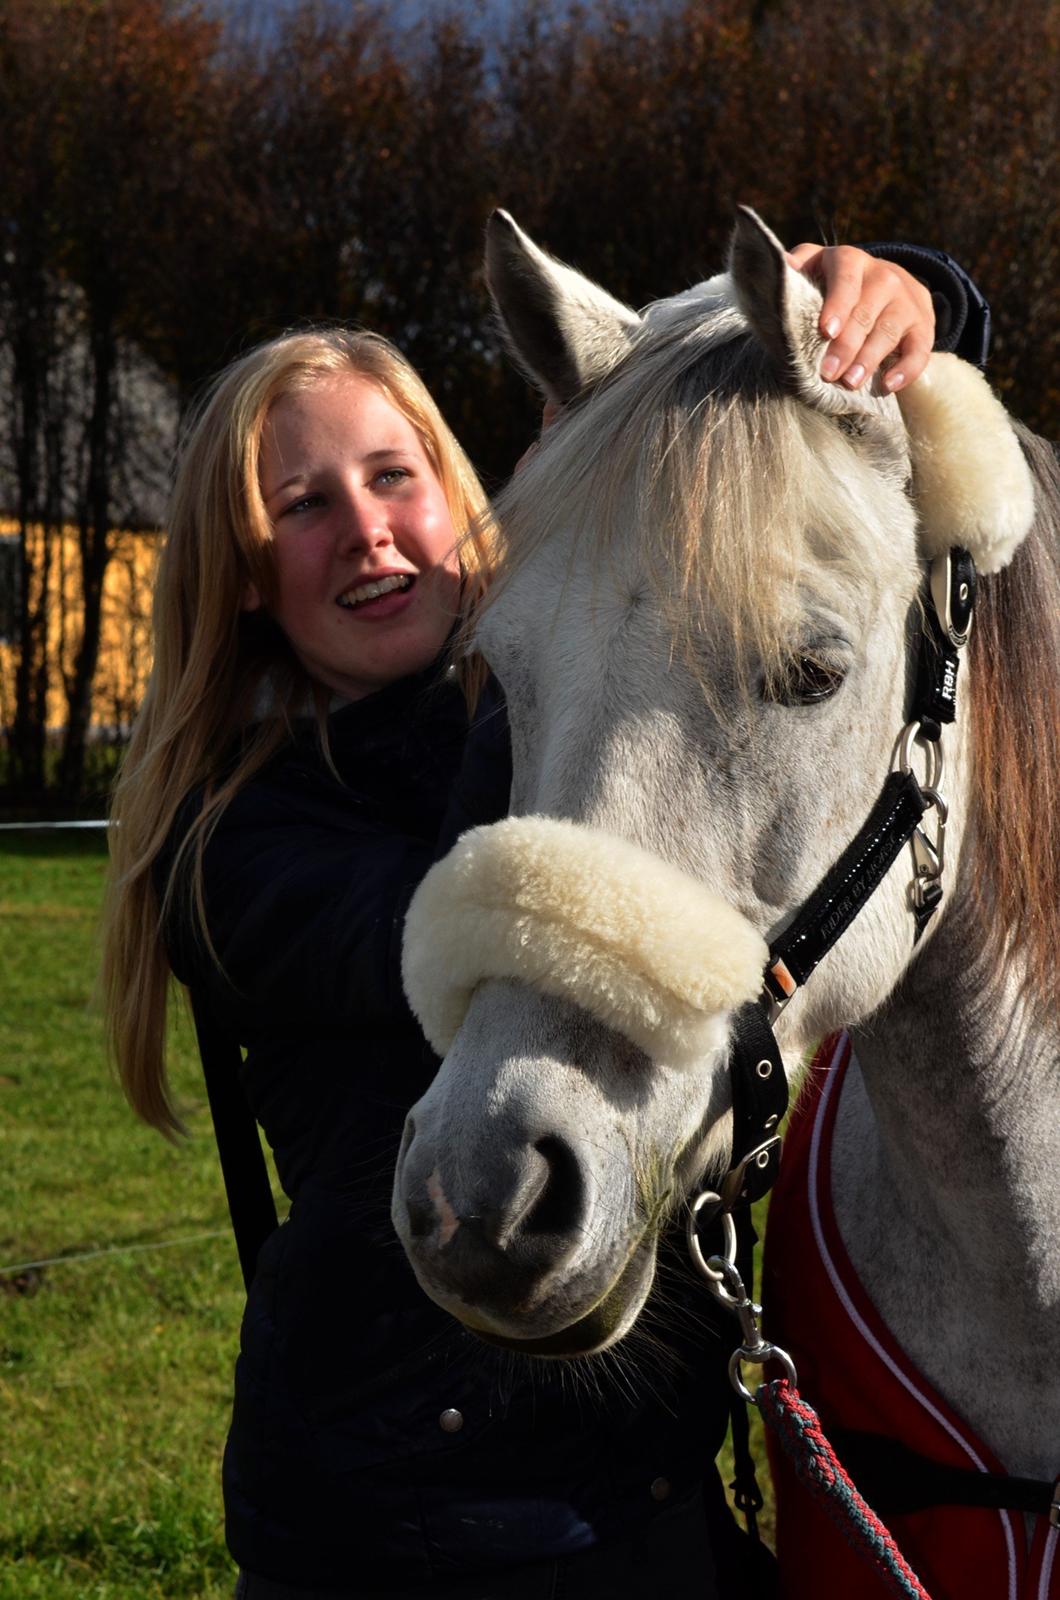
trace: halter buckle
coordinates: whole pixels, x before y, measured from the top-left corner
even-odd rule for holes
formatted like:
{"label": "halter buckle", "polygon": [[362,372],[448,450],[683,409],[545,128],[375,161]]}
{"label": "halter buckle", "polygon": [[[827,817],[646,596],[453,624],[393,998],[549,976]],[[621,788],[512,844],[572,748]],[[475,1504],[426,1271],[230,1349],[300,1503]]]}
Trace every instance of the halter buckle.
{"label": "halter buckle", "polygon": [[971,630],[976,587],[976,576],[974,564],[966,550],[955,549],[937,557],[931,562],[929,570],[929,589],[941,632],[952,646],[959,649],[966,644]]}
{"label": "halter buckle", "polygon": [[782,1141],[778,1135],[772,1135],[751,1150],[734,1166],[726,1174],[720,1186],[721,1197],[727,1210],[742,1201],[755,1201],[768,1190],[771,1181],[765,1181],[781,1149]]}
{"label": "halter buckle", "polygon": [[925,787],[920,792],[936,814],[936,835],[933,843],[921,827],[916,828],[911,838],[914,866],[914,878],[911,890],[913,907],[924,921],[934,912],[942,898],[942,878],[945,861],[945,840],[949,806],[934,787]]}

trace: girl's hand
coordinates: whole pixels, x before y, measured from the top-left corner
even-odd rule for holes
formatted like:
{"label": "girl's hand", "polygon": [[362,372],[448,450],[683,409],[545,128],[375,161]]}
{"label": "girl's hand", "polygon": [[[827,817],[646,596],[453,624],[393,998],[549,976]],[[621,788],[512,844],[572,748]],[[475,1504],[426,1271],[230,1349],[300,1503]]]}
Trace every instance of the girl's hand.
{"label": "girl's hand", "polygon": [[804,242],[787,254],[790,263],[816,281],[825,296],[818,327],[830,342],[819,372],[827,381],[840,381],[850,389],[858,389],[882,365],[886,368],[882,386],[892,393],[915,381],[925,369],[934,342],[935,320],[930,291],[901,267],[851,246],[825,247]]}

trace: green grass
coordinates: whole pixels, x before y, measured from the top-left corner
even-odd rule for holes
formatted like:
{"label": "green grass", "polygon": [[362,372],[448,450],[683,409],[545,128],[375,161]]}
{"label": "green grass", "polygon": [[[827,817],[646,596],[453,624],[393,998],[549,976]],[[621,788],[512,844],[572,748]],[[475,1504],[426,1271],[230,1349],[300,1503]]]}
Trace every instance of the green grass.
{"label": "green grass", "polygon": [[[225,1431],[243,1295],[189,1023],[179,1016],[172,1031],[174,1077],[193,1137],[176,1149],[134,1120],[104,1062],[100,1017],[92,1002],[105,848],[98,835],[0,835],[0,1267],[118,1247],[119,1253],[66,1261],[0,1284],[0,1600],[172,1600],[231,1596],[233,1577],[220,1523],[219,1462]],[[124,1248],[192,1238],[196,1242],[125,1252]]]}
{"label": "green grass", "polygon": [[[100,1018],[92,1000],[105,852],[98,834],[0,835],[0,1600],[218,1600],[231,1594],[234,1573],[223,1542],[219,1474],[243,1295],[189,1020],[174,1018],[170,1053],[174,1079],[192,1138],[175,1148],[135,1120],[105,1065]],[[71,1259],[19,1277],[3,1276],[3,1268],[54,1257]]]}

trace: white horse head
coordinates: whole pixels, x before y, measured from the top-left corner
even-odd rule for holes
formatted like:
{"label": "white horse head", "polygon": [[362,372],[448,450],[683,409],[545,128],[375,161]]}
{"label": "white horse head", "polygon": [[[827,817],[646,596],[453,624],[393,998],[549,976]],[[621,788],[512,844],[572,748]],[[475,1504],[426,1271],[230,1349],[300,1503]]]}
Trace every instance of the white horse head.
{"label": "white horse head", "polygon": [[[848,392],[820,380],[819,295],[753,213],[739,216],[728,273],[636,314],[539,250],[501,213],[491,222],[487,269],[504,328],[519,361],[564,412],[498,505],[508,554],[476,638],[507,693],[513,740],[512,822],[468,840],[423,888],[410,920],[407,979],[411,997],[445,1062],[409,1118],[395,1185],[394,1222],[424,1289],[464,1323],[492,1340],[534,1353],[572,1355],[603,1348],[630,1328],[650,1288],[659,1229],[728,1150],[728,1016],[756,993],[767,941],[785,926],[864,821],[894,760],[905,717],[924,558],[966,544],[986,571],[1004,564],[1032,520],[1031,479],[1004,414],[975,370],[944,356],[904,399]],[[898,864],[783,1017],[778,1032],[789,1063],[829,1030],[870,1017],[891,994],[914,954],[908,869]],[[956,868],[965,807],[959,740],[951,789],[950,863]]]}

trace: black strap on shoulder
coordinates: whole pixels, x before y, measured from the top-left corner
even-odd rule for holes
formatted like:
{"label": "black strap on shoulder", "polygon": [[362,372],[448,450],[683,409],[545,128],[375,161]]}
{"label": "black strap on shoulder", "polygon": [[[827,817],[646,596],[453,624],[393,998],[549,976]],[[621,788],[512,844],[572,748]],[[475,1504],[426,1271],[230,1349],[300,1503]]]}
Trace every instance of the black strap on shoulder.
{"label": "black strap on shoulder", "polygon": [[1007,1476],[939,1464],[889,1437],[866,1432],[829,1429],[829,1436],[843,1465],[875,1512],[884,1517],[918,1511],[934,1505],[958,1505],[1048,1515],[1057,1492],[1050,1481]]}
{"label": "black strap on shoulder", "polygon": [[269,1176],[255,1120],[240,1083],[241,1056],[238,1043],[216,1025],[199,996],[191,992],[191,1005],[230,1215],[245,1286],[249,1289],[263,1242],[279,1224]]}

